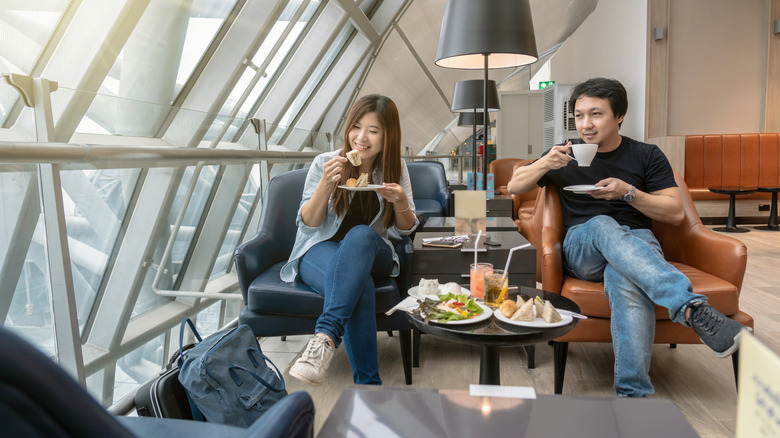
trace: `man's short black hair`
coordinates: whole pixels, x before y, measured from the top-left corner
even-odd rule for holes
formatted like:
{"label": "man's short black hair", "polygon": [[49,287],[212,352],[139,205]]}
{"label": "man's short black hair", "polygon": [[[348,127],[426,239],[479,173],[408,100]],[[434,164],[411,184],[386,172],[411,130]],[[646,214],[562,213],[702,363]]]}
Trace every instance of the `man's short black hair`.
{"label": "man's short black hair", "polygon": [[577,99],[583,96],[599,98],[607,98],[610,102],[611,108],[616,118],[626,114],[628,105],[627,92],[621,83],[614,79],[609,79],[601,77],[590,79],[577,85],[572,92],[569,102],[569,110],[573,115]]}

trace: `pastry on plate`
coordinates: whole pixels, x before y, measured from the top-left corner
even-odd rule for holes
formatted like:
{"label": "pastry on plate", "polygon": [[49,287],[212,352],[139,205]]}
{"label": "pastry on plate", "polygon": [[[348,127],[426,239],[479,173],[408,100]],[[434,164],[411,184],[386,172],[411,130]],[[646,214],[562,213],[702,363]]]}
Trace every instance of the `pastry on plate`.
{"label": "pastry on plate", "polygon": [[499,308],[500,311],[505,317],[510,318],[514,314],[517,309],[516,302],[509,300],[504,300]]}
{"label": "pastry on plate", "polygon": [[434,295],[438,294],[438,290],[439,284],[437,279],[424,279],[424,278],[420,280],[419,286],[419,290],[420,294],[425,295]]}

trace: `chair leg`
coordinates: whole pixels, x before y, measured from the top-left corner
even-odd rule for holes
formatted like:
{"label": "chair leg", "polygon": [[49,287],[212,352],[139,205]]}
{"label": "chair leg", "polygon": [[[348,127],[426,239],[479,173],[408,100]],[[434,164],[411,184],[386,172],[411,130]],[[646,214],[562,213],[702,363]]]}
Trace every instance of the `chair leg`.
{"label": "chair leg", "polygon": [[393,337],[393,331],[389,330],[387,332],[388,337]]}
{"label": "chair leg", "polygon": [[534,369],[535,367],[535,345],[528,345],[524,347],[524,348],[527,354],[528,364],[528,369]]}
{"label": "chair leg", "polygon": [[412,357],[412,367],[419,367],[419,357],[421,337],[421,331],[417,329],[412,329],[413,338],[412,351],[413,356]]}
{"label": "chair leg", "polygon": [[284,342],[287,340],[287,336],[281,336],[280,339],[283,343]]}
{"label": "chair leg", "polygon": [[670,344],[670,348],[677,348],[677,344]]}
{"label": "chair leg", "polygon": [[737,387],[737,392],[738,390],[738,379],[739,357],[739,351],[735,351],[731,356],[732,360],[733,370],[735,378],[735,384]]}
{"label": "chair leg", "polygon": [[555,342],[553,346],[554,348],[554,394],[562,394],[563,383],[564,379],[566,362],[568,349],[568,342]]}
{"label": "chair leg", "polygon": [[399,334],[401,350],[401,355],[404,371],[405,381],[407,385],[412,385],[412,360],[411,353],[412,347],[411,330],[399,330]]}

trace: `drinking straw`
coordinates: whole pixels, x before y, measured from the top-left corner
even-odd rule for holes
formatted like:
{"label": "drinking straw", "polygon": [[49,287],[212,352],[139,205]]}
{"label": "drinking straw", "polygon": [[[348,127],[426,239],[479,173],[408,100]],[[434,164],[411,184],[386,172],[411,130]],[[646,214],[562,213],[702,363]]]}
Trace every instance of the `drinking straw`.
{"label": "drinking straw", "polygon": [[515,250],[521,249],[532,245],[528,243],[510,249],[505,267],[502,278],[506,278],[507,277],[511,259],[512,255]]}
{"label": "drinking straw", "polygon": [[481,236],[482,232],[481,228],[478,232],[475,244],[474,251],[474,266],[476,270],[477,265],[478,253],[477,248],[478,242]]}

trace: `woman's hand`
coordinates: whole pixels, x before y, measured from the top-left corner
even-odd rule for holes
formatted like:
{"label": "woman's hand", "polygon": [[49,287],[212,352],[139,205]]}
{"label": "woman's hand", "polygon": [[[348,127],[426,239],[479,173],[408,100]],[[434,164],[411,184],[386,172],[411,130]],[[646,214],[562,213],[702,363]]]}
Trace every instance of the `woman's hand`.
{"label": "woman's hand", "polygon": [[319,184],[327,188],[331,191],[340,183],[344,169],[344,164],[348,161],[346,157],[339,155],[326,162],[323,167],[323,174]]}
{"label": "woman's hand", "polygon": [[383,187],[376,190],[376,192],[388,202],[393,203],[396,210],[400,210],[404,208],[408,207],[408,200],[404,190],[400,184],[392,183],[383,183]]}

